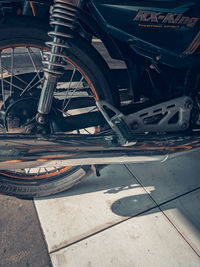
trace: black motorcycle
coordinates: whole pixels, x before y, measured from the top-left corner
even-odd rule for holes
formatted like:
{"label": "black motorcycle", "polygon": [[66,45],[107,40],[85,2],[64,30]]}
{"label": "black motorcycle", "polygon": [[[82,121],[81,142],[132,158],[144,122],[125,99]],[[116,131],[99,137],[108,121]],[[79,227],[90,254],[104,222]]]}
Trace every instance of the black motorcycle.
{"label": "black motorcycle", "polygon": [[[102,165],[113,163],[160,161],[200,148],[200,74],[199,70],[200,56],[200,4],[198,0],[143,0],[138,1],[92,0],[36,0],[32,1],[20,0],[2,0],[0,4],[0,75],[1,79],[0,98],[0,124],[1,128],[0,141],[0,193],[26,197],[44,196],[62,191],[77,183],[93,171],[98,175]],[[120,69],[112,69],[101,53],[100,47],[107,51],[112,60],[119,60],[124,67]]]}

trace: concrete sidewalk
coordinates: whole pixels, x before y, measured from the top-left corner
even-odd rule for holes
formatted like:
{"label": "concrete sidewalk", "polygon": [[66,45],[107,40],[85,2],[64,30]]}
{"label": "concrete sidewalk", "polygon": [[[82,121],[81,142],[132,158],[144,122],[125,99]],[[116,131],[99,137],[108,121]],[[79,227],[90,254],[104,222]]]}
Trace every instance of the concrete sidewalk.
{"label": "concrete sidewalk", "polygon": [[199,162],[200,156],[197,152],[193,154],[168,161],[160,163],[117,165],[110,165],[102,170],[100,178],[93,175],[69,191],[53,197],[35,200],[35,204],[47,244],[49,253],[54,267],[79,266],[83,267],[90,266],[119,267],[134,266],[138,267],[142,266],[200,266],[200,167]]}
{"label": "concrete sidewalk", "polygon": [[32,202],[4,196],[0,196],[0,207],[1,211],[0,222],[0,267],[6,267],[59,267],[84,267],[88,266],[121,267],[134,266],[138,267],[165,266],[174,267],[178,266],[189,267],[200,266],[200,167],[199,163],[200,153],[194,153],[189,155],[160,163],[117,165],[110,165],[101,170],[101,177],[92,175],[71,190],[48,198],[36,199]]}

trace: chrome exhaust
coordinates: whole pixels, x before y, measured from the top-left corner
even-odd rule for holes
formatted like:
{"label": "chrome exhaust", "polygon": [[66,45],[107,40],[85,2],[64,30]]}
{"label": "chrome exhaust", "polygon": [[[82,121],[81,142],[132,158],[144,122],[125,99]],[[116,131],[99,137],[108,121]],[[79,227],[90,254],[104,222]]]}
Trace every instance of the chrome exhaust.
{"label": "chrome exhaust", "polygon": [[200,138],[199,134],[194,132],[187,135],[172,135],[172,134],[164,136],[156,135],[135,135],[133,141],[121,147],[115,140],[115,136],[111,135],[104,136],[76,135],[55,135],[47,137],[10,134],[0,136],[0,170],[6,170],[39,167],[43,166],[48,167],[52,166],[57,167],[98,164],[132,163],[159,161],[165,161],[166,159],[187,153],[200,148]]}

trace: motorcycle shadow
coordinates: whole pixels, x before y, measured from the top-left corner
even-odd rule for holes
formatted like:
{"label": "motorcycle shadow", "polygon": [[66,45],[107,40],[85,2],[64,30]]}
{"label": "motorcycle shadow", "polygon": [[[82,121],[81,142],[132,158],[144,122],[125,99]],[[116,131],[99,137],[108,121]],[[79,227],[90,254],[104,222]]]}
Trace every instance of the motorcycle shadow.
{"label": "motorcycle shadow", "polygon": [[79,196],[90,198],[90,194],[94,194],[97,198],[101,198],[101,201],[109,203],[110,211],[114,214],[124,218],[126,220],[138,216],[143,216],[153,213],[162,212],[173,225],[180,231],[191,232],[198,244],[200,237],[200,186],[199,171],[200,173],[199,159],[200,155],[197,153],[191,154],[193,155],[178,158],[164,162],[156,163],[117,165],[109,165],[100,171],[101,177],[96,177],[93,173],[81,183],[77,185],[73,188],[62,193],[49,198],[57,198]]}

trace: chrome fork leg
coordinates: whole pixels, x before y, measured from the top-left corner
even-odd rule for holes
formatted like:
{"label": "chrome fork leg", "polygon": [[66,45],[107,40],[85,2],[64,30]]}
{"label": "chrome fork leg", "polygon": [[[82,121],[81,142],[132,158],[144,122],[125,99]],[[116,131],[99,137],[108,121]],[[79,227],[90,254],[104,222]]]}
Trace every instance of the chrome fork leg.
{"label": "chrome fork leg", "polygon": [[53,97],[57,82],[57,77],[53,76],[52,75],[47,73],[48,74],[45,74],[42,91],[40,97],[38,108],[38,113],[42,115],[46,115],[50,112],[53,99]]}

